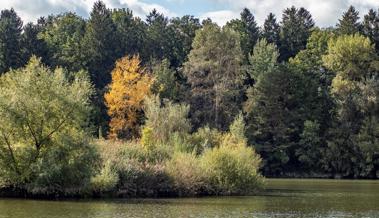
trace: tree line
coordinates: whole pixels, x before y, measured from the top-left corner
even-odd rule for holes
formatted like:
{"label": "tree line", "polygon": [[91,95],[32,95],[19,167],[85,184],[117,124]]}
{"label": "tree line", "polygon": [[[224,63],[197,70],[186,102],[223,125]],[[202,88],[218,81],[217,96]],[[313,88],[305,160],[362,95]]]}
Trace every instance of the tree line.
{"label": "tree line", "polygon": [[[249,146],[253,147],[262,159],[261,172],[267,176],[291,176],[358,178],[379,178],[379,58],[379,11],[371,10],[360,19],[358,11],[352,6],[343,14],[335,27],[318,28],[308,10],[301,8],[291,7],[284,10],[280,21],[272,12],[267,17],[263,25],[259,26],[250,10],[244,8],[239,19],[231,20],[222,28],[210,19],[201,21],[191,15],[170,19],[155,10],[148,14],[145,20],[135,16],[129,9],[109,9],[99,0],[94,5],[89,18],[85,19],[72,12],[40,18],[36,24],[30,23],[24,25],[13,9],[0,11],[0,74],[6,75],[9,70],[25,66],[33,55],[40,57],[41,62],[52,69],[60,67],[68,72],[87,71],[95,92],[89,97],[93,109],[88,117],[88,126],[94,136],[115,139],[134,140],[139,138],[143,141],[151,135],[166,142],[173,136],[181,139],[183,144],[191,144],[182,137],[156,133],[159,128],[155,126],[147,128],[152,119],[147,119],[148,107],[145,102],[147,96],[158,95],[163,105],[177,104],[188,105],[188,121],[191,125],[187,131],[194,136],[208,130],[209,139],[212,143],[211,131],[228,132],[233,122],[239,116],[247,126],[242,130]],[[174,133],[183,127],[167,123]],[[193,148],[201,143],[191,143]],[[170,122],[179,122],[177,118]]]}

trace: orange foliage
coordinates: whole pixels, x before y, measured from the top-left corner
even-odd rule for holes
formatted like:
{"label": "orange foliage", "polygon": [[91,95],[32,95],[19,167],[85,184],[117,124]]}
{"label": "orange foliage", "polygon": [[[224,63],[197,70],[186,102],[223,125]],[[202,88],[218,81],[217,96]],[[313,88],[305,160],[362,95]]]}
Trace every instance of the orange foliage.
{"label": "orange foliage", "polygon": [[139,65],[141,62],[138,56],[128,57],[130,56],[125,56],[116,62],[116,66],[112,72],[112,80],[109,91],[105,95],[105,102],[108,109],[108,113],[111,118],[110,125],[110,131],[109,138],[128,138],[138,136],[138,129],[142,116],[142,111],[143,101],[146,96],[150,95],[150,88],[153,82],[152,77],[147,74],[145,69]]}

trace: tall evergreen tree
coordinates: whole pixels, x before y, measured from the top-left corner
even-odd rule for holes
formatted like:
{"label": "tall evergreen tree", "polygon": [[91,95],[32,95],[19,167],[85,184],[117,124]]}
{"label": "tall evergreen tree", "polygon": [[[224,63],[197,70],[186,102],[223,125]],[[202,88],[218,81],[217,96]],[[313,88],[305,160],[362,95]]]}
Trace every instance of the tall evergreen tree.
{"label": "tall evergreen tree", "polygon": [[274,14],[272,13],[270,13],[264,22],[262,33],[262,37],[266,39],[268,43],[273,43],[277,46],[279,46],[280,36],[280,27],[276,20],[276,18]]}
{"label": "tall evergreen tree", "polygon": [[42,16],[42,18],[38,19],[37,24],[29,23],[24,26],[21,40],[22,50],[22,54],[23,64],[26,64],[29,59],[34,55],[41,58],[41,62],[46,63],[44,64],[49,64],[49,58],[47,45],[45,41],[39,37],[39,34],[44,30],[45,26],[45,20]]}
{"label": "tall evergreen tree", "polygon": [[122,8],[124,9],[116,9],[112,11],[112,18],[117,28],[118,33],[120,37],[120,54],[124,55],[126,54],[131,55],[135,55],[139,54],[142,59],[147,59],[148,57],[145,49],[145,45],[147,40],[147,25],[138,17],[133,16],[133,12],[131,10]]}
{"label": "tall evergreen tree", "polygon": [[337,25],[337,29],[338,33],[342,35],[345,34],[353,34],[361,32],[362,28],[362,27],[359,21],[360,17],[359,18],[359,13],[355,8],[354,6],[350,6],[346,12],[344,12],[341,19],[339,19],[339,23]]}
{"label": "tall evergreen tree", "polygon": [[258,40],[260,36],[260,31],[257,22],[256,22],[254,17],[250,10],[246,8],[245,7],[241,13],[241,20],[243,24],[246,29],[248,35],[248,39],[245,46],[251,51],[255,45]]}
{"label": "tall evergreen tree", "polygon": [[111,71],[114,65],[115,61],[120,55],[118,54],[119,46],[119,39],[116,26],[113,21],[111,16],[111,12],[102,1],[97,1],[94,5],[86,27],[86,32],[83,41],[86,59],[86,65],[89,71],[92,80],[97,88],[103,88],[111,81]]}
{"label": "tall evergreen tree", "polygon": [[52,17],[50,21],[39,35],[46,43],[49,50],[50,58],[49,64],[53,67],[60,66],[66,68],[71,71],[77,71],[81,69],[85,68],[83,49],[82,41],[85,33],[85,23],[84,19],[78,16],[74,13],[69,12],[69,13],[62,14]]}
{"label": "tall evergreen tree", "polygon": [[5,72],[12,68],[17,68],[22,66],[23,62],[21,56],[21,45],[22,21],[21,19],[13,9],[5,10],[1,11],[0,20],[0,74]]}
{"label": "tall evergreen tree", "polygon": [[281,55],[280,60],[288,60],[288,58],[293,57],[301,50],[305,48],[307,40],[311,33],[311,31],[314,26],[314,22],[310,13],[306,9],[302,8],[298,9],[293,6],[284,10],[282,21],[280,39],[281,37],[281,42],[280,53]]}
{"label": "tall evergreen tree", "polygon": [[187,77],[190,87],[189,102],[191,106],[191,118],[195,128],[207,125],[211,127],[226,130],[234,118],[234,115],[239,111],[240,107],[239,103],[241,100],[239,97],[241,93],[239,88],[241,84],[242,75],[240,69],[242,55],[238,33],[228,28],[222,29],[216,24],[207,24],[200,30],[196,34],[193,44],[193,49],[190,53],[188,62],[185,63],[184,72]]}
{"label": "tall evergreen tree", "polygon": [[301,113],[299,113],[300,105],[300,96],[301,92],[298,74],[290,70],[287,66],[278,64],[278,52],[275,44],[268,44],[264,38],[255,47],[250,62],[253,67],[251,74],[255,81],[255,84],[247,90],[247,101],[245,102],[244,109],[247,115],[247,135],[250,144],[255,145],[257,150],[265,160],[263,168],[264,175],[279,175],[290,166],[290,161],[292,160],[294,143],[298,136],[302,124]]}
{"label": "tall evergreen tree", "polygon": [[364,19],[362,29],[364,35],[370,38],[370,39],[375,45],[377,53],[379,54],[379,11],[377,12],[372,9],[368,12],[368,14],[364,16]]}
{"label": "tall evergreen tree", "polygon": [[238,32],[240,36],[241,48],[243,52],[245,58],[245,62],[249,61],[248,60],[248,57],[253,48],[260,36],[260,31],[258,26],[253,15],[249,9],[245,8],[244,8],[240,15],[241,15],[240,19],[236,19],[229,22],[228,22],[226,26],[233,29],[234,31]]}
{"label": "tall evergreen tree", "polygon": [[175,61],[175,55],[176,51],[173,50],[173,45],[175,42],[174,33],[172,29],[168,27],[169,23],[169,19],[155,9],[147,15],[146,21],[148,26],[147,33],[147,51],[150,56],[149,58],[153,60],[162,60],[166,58],[172,63],[176,62]]}
{"label": "tall evergreen tree", "polygon": [[172,63],[176,67],[181,66],[187,59],[187,57],[190,52],[192,48],[192,43],[195,36],[197,30],[201,28],[201,25],[199,19],[192,16],[186,15],[185,16],[178,18],[174,18],[170,20],[170,28],[173,30],[175,39],[175,45],[174,45],[176,53],[175,55],[176,63]]}

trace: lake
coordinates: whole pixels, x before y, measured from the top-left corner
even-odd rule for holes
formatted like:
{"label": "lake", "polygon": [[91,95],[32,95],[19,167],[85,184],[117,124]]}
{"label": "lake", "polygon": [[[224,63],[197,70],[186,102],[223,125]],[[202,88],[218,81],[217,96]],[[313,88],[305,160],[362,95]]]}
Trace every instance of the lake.
{"label": "lake", "polygon": [[52,201],[27,200],[9,199],[0,199],[0,218],[84,218],[153,217],[172,218],[181,217],[185,218],[200,217],[213,217],[217,218],[230,217],[268,218],[301,217],[339,217],[379,217],[379,181],[361,180],[324,180],[276,179],[266,179],[266,190],[256,196],[242,197],[217,197],[170,199],[111,200]]}

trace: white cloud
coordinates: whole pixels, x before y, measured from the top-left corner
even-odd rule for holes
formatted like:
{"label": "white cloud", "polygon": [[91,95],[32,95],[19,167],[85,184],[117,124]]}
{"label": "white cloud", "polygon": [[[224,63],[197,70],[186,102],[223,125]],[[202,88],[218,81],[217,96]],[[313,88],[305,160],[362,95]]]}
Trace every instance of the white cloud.
{"label": "white cloud", "polygon": [[232,19],[240,17],[239,16],[239,12],[227,10],[223,10],[221,11],[216,11],[208,12],[200,16],[200,19],[203,20],[209,18],[213,19],[211,20],[213,21],[220,25],[225,25],[227,22],[228,21]]}
{"label": "white cloud", "polygon": [[[42,16],[46,16],[50,14],[56,14],[69,11],[75,12],[80,15],[84,17],[88,17],[93,5],[96,0],[0,0],[0,9],[8,9],[13,7],[26,24],[26,22],[35,22],[38,18]],[[152,4],[146,3],[140,0],[102,0],[107,6],[109,8],[129,8],[133,10],[134,14],[138,16],[143,17],[155,8],[161,13],[163,13],[167,16],[175,16],[176,14],[170,11],[162,6],[158,4]]]}
{"label": "white cloud", "polygon": [[[297,7],[303,7],[310,11],[317,25],[325,27],[335,25],[342,14],[351,5],[355,6],[360,13],[361,18],[367,13],[370,8],[379,9],[379,0],[207,0],[215,3],[224,5],[230,9],[230,14],[234,14],[241,11],[245,7],[249,8],[253,13],[259,23],[262,24],[269,12],[275,13],[279,21],[281,18],[282,12],[284,9],[293,5]],[[226,18],[222,19],[224,23]],[[235,18],[231,16],[229,19]]]}

